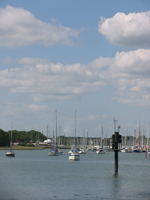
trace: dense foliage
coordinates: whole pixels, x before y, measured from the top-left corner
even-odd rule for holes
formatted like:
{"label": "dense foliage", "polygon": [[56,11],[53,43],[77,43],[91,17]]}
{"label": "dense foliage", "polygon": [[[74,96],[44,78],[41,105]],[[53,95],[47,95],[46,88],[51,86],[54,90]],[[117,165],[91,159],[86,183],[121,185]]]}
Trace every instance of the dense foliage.
{"label": "dense foliage", "polygon": [[[46,135],[45,137],[42,133],[32,130],[27,132],[25,131],[21,131],[13,130],[12,133],[12,143],[20,141],[18,142],[20,142],[24,144],[26,144],[32,142],[34,143],[35,142],[38,140],[41,141],[46,140]],[[7,146],[11,145],[10,144],[11,135],[11,131],[6,132],[1,129],[0,130],[0,147]]]}
{"label": "dense foliage", "polygon": [[0,147],[5,146],[9,146],[10,144],[10,137],[8,133],[9,132],[6,132],[1,129],[0,130]]}

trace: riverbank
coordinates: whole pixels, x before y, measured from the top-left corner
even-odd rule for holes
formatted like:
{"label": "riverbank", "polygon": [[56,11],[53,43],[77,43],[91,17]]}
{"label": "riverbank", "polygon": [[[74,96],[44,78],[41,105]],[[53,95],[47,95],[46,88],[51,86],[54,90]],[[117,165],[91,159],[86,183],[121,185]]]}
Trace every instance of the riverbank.
{"label": "riverbank", "polygon": [[[14,146],[13,145],[12,150],[39,150],[50,149],[50,147],[40,146],[31,147],[27,146]],[[0,150],[8,150],[11,148],[9,147],[0,147]],[[57,148],[64,149],[70,149],[70,147],[63,146],[62,148],[62,146]]]}
{"label": "riverbank", "polygon": [[[43,147],[36,147],[38,146],[34,147],[20,146],[13,146],[12,150],[42,150],[46,148]],[[8,150],[11,148],[9,147],[0,147],[0,150]]]}

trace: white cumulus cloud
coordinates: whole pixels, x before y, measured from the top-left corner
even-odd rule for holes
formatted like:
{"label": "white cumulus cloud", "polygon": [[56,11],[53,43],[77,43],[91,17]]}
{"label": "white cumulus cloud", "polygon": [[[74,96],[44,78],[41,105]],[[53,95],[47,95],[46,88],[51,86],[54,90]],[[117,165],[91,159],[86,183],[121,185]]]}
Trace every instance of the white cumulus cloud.
{"label": "white cumulus cloud", "polygon": [[148,12],[134,13],[130,13],[127,15],[123,13],[120,13],[120,12],[116,14],[111,18],[104,19],[102,16],[99,22],[98,31],[103,35],[113,44],[115,44],[125,46],[143,48],[149,48],[150,46],[150,11],[146,11]]}
{"label": "white cumulus cloud", "polygon": [[117,89],[116,91],[116,95],[114,98],[121,102],[126,103],[143,106],[150,105],[149,92],[150,94],[150,69],[149,65],[150,61],[150,50],[146,49],[139,49],[134,51],[117,53],[115,57],[111,63],[108,72],[109,75],[112,79],[112,85],[116,85]]}
{"label": "white cumulus cloud", "polygon": [[40,21],[42,20],[37,19],[28,11],[22,8],[15,8],[8,5],[6,8],[0,8],[0,47],[16,48],[19,47],[26,45],[37,44],[48,46],[55,45],[53,44],[61,43],[67,45],[72,45],[72,41],[68,38],[71,37],[77,37],[79,33],[79,30],[75,30],[68,27],[64,27],[60,25],[59,26],[55,26],[51,24]]}
{"label": "white cumulus cloud", "polygon": [[[22,58],[16,61],[19,65],[21,64],[24,66],[21,68],[16,68],[1,70],[0,73],[0,88],[5,88],[9,89],[12,93],[22,93],[29,94],[33,98],[35,102],[46,101],[53,99],[57,99],[60,100],[76,98],[82,94],[95,92],[100,87],[107,84],[107,80],[104,75],[103,70],[105,66],[99,68],[96,66],[95,69],[93,63],[87,65],[83,65],[79,63],[74,64],[70,65],[64,65],[60,63],[50,63],[47,59],[33,58]],[[105,63],[106,62],[104,58],[99,58],[100,64],[103,59]]]}
{"label": "white cumulus cloud", "polygon": [[114,99],[121,102],[126,103],[137,105],[150,105],[149,97],[150,89],[150,69],[149,65],[150,61],[150,49],[138,49],[138,50],[127,52],[117,52],[114,58],[106,58],[100,57],[96,59],[92,62],[86,65],[78,63],[75,63],[71,65],[65,65],[61,63],[52,63],[48,60],[39,58],[21,58],[16,61],[21,67],[2,70],[0,72],[0,89],[7,89],[14,93],[21,93],[29,95],[36,102],[49,101],[53,99],[61,100],[70,99],[75,99],[84,94],[95,93],[103,87],[110,85],[115,86],[116,92],[114,95]]}

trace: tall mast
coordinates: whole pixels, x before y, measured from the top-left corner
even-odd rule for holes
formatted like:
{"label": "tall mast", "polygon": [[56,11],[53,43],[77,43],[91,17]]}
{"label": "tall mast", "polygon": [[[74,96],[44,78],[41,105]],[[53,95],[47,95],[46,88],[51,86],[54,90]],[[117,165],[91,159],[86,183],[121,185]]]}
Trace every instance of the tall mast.
{"label": "tall mast", "polygon": [[115,117],[113,123],[114,121],[114,135],[116,131],[116,124],[117,120],[115,120]]}
{"label": "tall mast", "polygon": [[75,130],[74,143],[74,149],[75,151],[76,139],[76,109],[75,112]]}
{"label": "tall mast", "polygon": [[47,139],[48,137],[48,124],[47,126]]}
{"label": "tall mast", "polygon": [[86,141],[86,145],[88,145],[88,127],[87,129],[87,136],[86,134],[87,140]]}
{"label": "tall mast", "polygon": [[138,143],[140,149],[140,119],[139,121],[139,145]]}
{"label": "tall mast", "polygon": [[57,146],[57,110],[55,110],[56,120],[56,127],[55,132],[56,130],[55,135],[55,142]]}
{"label": "tall mast", "polygon": [[101,145],[103,150],[103,125],[101,131],[102,131],[102,135],[101,138],[102,136],[101,140]]}
{"label": "tall mast", "polygon": [[13,126],[13,122],[11,122],[11,137],[10,148],[12,148],[12,132]]}
{"label": "tall mast", "polygon": [[150,127],[150,123],[148,121],[148,125],[147,138],[147,149],[149,149],[149,139]]}
{"label": "tall mast", "polygon": [[59,147],[60,145],[60,139],[61,131],[61,127],[59,125]]}
{"label": "tall mast", "polygon": [[142,147],[143,149],[144,141],[144,122],[143,120],[142,132]]}

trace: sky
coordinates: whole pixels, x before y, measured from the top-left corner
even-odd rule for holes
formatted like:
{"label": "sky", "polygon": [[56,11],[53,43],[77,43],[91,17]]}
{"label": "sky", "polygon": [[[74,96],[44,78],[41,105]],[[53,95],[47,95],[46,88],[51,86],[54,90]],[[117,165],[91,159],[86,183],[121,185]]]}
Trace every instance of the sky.
{"label": "sky", "polygon": [[114,131],[114,120],[116,120],[116,127],[121,126],[121,135],[133,135],[134,128],[147,136],[149,128],[150,116],[150,0],[128,0],[124,1],[116,0],[78,0],[74,1],[70,0],[34,0],[30,1],[8,0],[0,0],[0,128],[6,131],[11,130],[11,125],[13,121],[13,129],[28,131],[32,129],[40,131],[45,135],[52,136],[53,132],[56,132],[56,110],[57,112],[57,134],[68,136],[74,136],[75,118],[75,110],[76,112],[76,135],[79,137],[86,136],[88,131],[88,137],[101,137],[103,126],[103,133],[104,137],[111,137]]}

